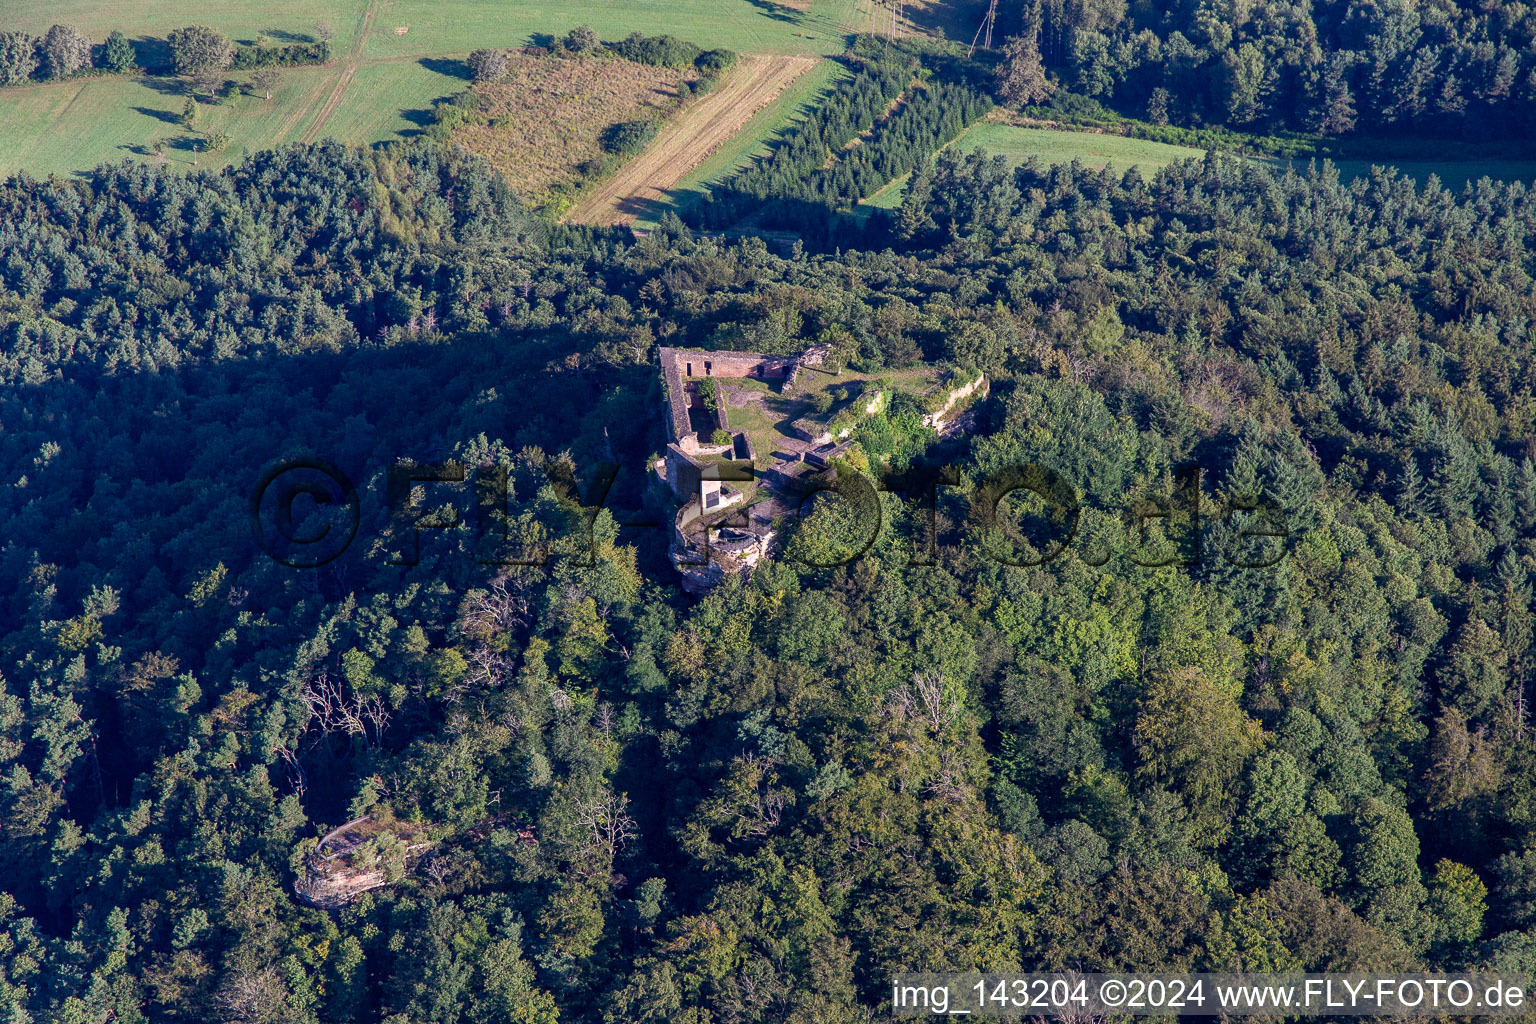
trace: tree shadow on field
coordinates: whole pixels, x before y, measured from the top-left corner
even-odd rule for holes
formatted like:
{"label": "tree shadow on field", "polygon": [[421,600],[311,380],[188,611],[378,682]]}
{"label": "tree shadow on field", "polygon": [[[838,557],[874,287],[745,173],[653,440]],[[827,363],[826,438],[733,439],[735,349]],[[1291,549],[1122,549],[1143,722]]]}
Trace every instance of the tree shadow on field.
{"label": "tree shadow on field", "polygon": [[163,37],[140,36],[129,41],[134,53],[135,64],[151,73],[169,73],[174,67],[168,42]]}
{"label": "tree shadow on field", "polygon": [[639,219],[652,215],[657,218],[667,208],[666,204],[644,197],[631,196],[622,198],[617,204],[617,209],[623,214]]}
{"label": "tree shadow on field", "polygon": [[261,33],[276,42],[300,44],[313,43],[318,41],[317,37],[308,33],[297,33],[287,30],[268,28]]}
{"label": "tree shadow on field", "polygon": [[434,111],[430,108],[419,108],[415,109],[401,108],[399,113],[402,119],[417,127],[401,130],[396,133],[403,138],[408,138],[420,135],[425,128],[434,123]]}
{"label": "tree shadow on field", "polygon": [[137,80],[137,84],[144,88],[162,95],[175,96],[187,95],[190,85],[188,81],[180,78],[166,77],[151,75],[142,75]]}
{"label": "tree shadow on field", "polygon": [[473,75],[468,63],[462,60],[446,58],[435,58],[429,57],[418,60],[418,64],[426,69],[443,75],[468,81],[472,81]]}
{"label": "tree shadow on field", "polygon": [[770,0],[747,0],[750,4],[766,17],[791,24],[800,24],[804,19],[805,11],[785,6]]}
{"label": "tree shadow on field", "polygon": [[129,108],[140,114],[170,125],[179,125],[181,121],[180,115],[169,111],[139,106]]}

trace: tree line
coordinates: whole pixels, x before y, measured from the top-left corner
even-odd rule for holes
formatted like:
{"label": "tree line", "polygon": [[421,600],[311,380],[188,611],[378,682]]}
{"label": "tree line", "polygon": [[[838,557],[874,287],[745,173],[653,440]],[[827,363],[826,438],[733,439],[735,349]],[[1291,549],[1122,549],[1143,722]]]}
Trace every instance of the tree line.
{"label": "tree line", "polygon": [[87,37],[71,26],[55,24],[41,38],[19,31],[0,31],[0,87],[24,84],[37,78],[54,81],[75,77],[93,70],[121,73],[134,68],[134,50],[120,30],[112,32],[98,50]]}
{"label": "tree line", "polygon": [[[584,24],[572,29],[566,36],[551,40],[546,46],[526,48],[523,52],[541,53],[553,57],[611,56],[641,64],[698,72],[698,77],[689,81],[696,91],[707,91],[717,82],[719,75],[737,63],[738,54],[728,49],[705,50],[690,42],[668,35],[647,36],[635,31],[619,42],[603,42],[594,29]],[[478,83],[504,79],[509,71],[508,58],[512,50],[503,48],[472,50],[467,61],[473,80]]]}
{"label": "tree line", "polygon": [[[41,38],[14,31],[0,32],[0,87],[24,84],[33,80],[56,81],[93,73],[127,74],[141,69],[139,52],[122,32],[114,29],[100,46],[93,45],[89,38],[69,25],[54,25]],[[239,70],[324,63],[331,58],[329,39],[335,31],[323,22],[316,39],[277,45],[264,36],[252,44],[236,44],[223,34],[205,26],[189,26],[168,32],[166,40],[171,64],[165,68],[183,76],[228,69]]]}

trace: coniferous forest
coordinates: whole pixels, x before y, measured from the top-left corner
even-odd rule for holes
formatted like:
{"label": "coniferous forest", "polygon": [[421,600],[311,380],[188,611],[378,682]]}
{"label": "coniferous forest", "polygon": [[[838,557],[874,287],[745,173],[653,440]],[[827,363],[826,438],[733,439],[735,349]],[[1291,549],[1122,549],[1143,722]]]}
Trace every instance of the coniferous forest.
{"label": "coniferous forest", "polygon": [[1138,0],[1028,0],[999,7],[998,24],[1038,40],[1039,54],[1074,92],[1108,102],[1129,114],[1182,125],[1221,125],[1248,130],[1297,130],[1335,136],[1356,133],[1386,135],[1405,130],[1442,137],[1477,139],[1518,139],[1529,135],[1536,102],[1536,16],[1525,3],[1385,0],[1324,0],[1303,4],[1213,0],[1156,5]]}
{"label": "coniferous forest", "polygon": [[[474,157],[427,140],[374,149],[297,145],[189,177],[127,163],[78,177],[0,183],[0,1022],[30,1022],[853,1022],[883,1019],[891,975],[912,970],[1536,970],[1536,194],[1485,180],[1457,194],[1383,170],[1345,183],[1329,164],[1287,173],[1213,153],[1146,176],[946,153],[916,165],[902,205],[825,246],[713,237],[669,217],[650,235],[549,224]],[[878,530],[844,504],[819,503],[776,556],[700,597],[684,594],[667,553],[672,505],[648,468],[665,443],[659,346],[795,353],[816,342],[875,375],[926,363],[989,377],[966,431],[938,436],[912,402],[892,402],[854,434],[870,478],[908,481],[879,493]],[[864,188],[810,166],[912,86],[907,69],[853,78],[823,116],[735,189],[809,201]],[[283,564],[253,529],[265,473],[294,460],[323,460],[356,494],[305,491],[288,508],[293,535],[354,537],[323,565]],[[924,94],[984,104],[943,81],[924,85],[864,142],[873,163],[951,132]],[[996,481],[1026,463],[1051,469],[1075,495],[1069,540],[1059,508],[1001,496]],[[1458,9],[1440,31],[1510,15]]]}

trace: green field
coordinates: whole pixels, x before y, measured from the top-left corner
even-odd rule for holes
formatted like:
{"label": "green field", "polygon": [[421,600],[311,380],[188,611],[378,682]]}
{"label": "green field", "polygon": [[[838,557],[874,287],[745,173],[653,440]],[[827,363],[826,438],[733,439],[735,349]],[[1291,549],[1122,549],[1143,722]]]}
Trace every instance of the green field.
{"label": "green field", "polygon": [[167,164],[192,169],[193,145],[205,133],[227,132],[234,140],[223,154],[198,153],[199,167],[216,167],[238,158],[244,153],[299,139],[311,121],[301,115],[319,108],[340,71],[330,68],[285,69],[270,103],[253,96],[237,95],[216,106],[201,106],[197,132],[190,133],[176,122],[185,101],[152,78],[95,78],[0,92],[0,178],[21,170],[37,175],[78,171],[127,158],[150,159],[153,140],[165,140]]}
{"label": "green field", "polygon": [[414,133],[427,118],[433,98],[459,92],[467,84],[461,79],[418,61],[362,62],[340,103],[328,120],[323,134],[350,142],[368,144]]}
{"label": "green field", "polygon": [[[478,47],[524,45],[542,34],[563,34],[578,24],[591,24],[604,39],[618,39],[637,29],[648,34],[669,33],[707,47],[720,46],[755,53],[833,53],[843,49],[848,32],[868,29],[872,13],[871,0],[821,0],[792,6],[768,0],[606,0],[601,4],[541,3],[530,0],[375,0],[376,13],[363,57],[426,57],[466,53]],[[98,41],[115,28],[135,39],[161,39],[169,29],[193,23],[209,25],[246,42],[265,32],[281,42],[283,34],[309,35],[318,19],[328,21],[337,32],[333,44],[338,56],[349,52],[369,6],[364,0],[267,0],[259,4],[229,0],[135,0],[49,0],[0,0],[0,27],[40,34],[55,22],[72,25]]]}
{"label": "green field", "polygon": [[[590,24],[604,40],[616,40],[636,30],[651,34],[671,34],[704,47],[723,47],[747,53],[840,53],[850,32],[869,28],[871,0],[815,0],[804,10],[766,0],[608,0],[602,3],[542,3],[517,0],[388,0],[382,2],[364,52],[365,57],[429,56],[462,53],[478,47],[535,43],[539,36],[563,35],[578,24]],[[402,36],[395,31],[400,26],[408,29]]]}
{"label": "green field", "polygon": [[[0,177],[22,170],[38,175],[78,172],[126,158],[149,159],[154,140],[166,140],[168,164],[191,168],[193,143],[206,134],[224,131],[233,140],[224,154],[198,154],[199,167],[215,167],[264,148],[301,139],[318,123],[320,136],[369,145],[418,129],[434,101],[465,88],[463,57],[475,47],[523,45],[589,22],[604,39],[618,39],[632,31],[674,34],[703,46],[758,53],[836,53],[844,47],[849,33],[869,28],[874,0],[815,0],[803,10],[766,0],[616,0],[598,5],[544,5],[524,0],[363,0],[274,0],[260,5],[219,0],[142,0],[138,3],[61,0],[45,5],[26,0],[0,0],[0,28],[42,33],[54,22],[72,24],[98,42],[114,29],[123,30],[140,50],[140,63],[162,62],[164,33],[187,23],[207,24],[247,43],[263,32],[279,42],[312,34],[319,19],[333,25],[335,58],[326,67],[280,70],[281,82],[271,103],[240,94],[217,106],[203,105],[195,133],[175,123],[185,101],[171,80],[145,77],[102,77],[0,90]],[[721,160],[735,160],[778,128],[777,114],[767,112],[752,122],[752,136],[723,150]],[[832,73],[818,69],[807,84],[796,84],[772,110],[790,112]],[[334,107],[327,114],[327,102],[350,68],[355,69]]]}
{"label": "green field", "polygon": [[1081,132],[1067,132],[983,122],[972,126],[953,145],[962,153],[984,148],[989,152],[1005,156],[1014,163],[1021,163],[1033,155],[1050,165],[1078,159],[1087,167],[1101,168],[1107,165],[1122,170],[1135,166],[1151,171],[1188,157],[1203,155],[1202,151],[1193,148],[1112,135]]}

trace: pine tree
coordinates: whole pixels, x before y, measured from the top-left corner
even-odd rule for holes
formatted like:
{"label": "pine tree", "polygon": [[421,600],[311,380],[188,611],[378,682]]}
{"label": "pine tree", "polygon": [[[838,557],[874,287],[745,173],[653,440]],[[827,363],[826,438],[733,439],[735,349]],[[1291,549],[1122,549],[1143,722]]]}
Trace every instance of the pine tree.
{"label": "pine tree", "polygon": [[1536,467],[1528,457],[1521,465],[1515,485],[1515,492],[1521,529],[1529,530],[1536,529]]}
{"label": "pine tree", "polygon": [[131,44],[123,32],[114,30],[107,38],[102,51],[101,66],[106,70],[118,73],[126,73],[133,69],[135,62],[135,53]]}
{"label": "pine tree", "polygon": [[1351,381],[1348,392],[1351,411],[1361,423],[1373,425],[1379,420],[1380,404],[1365,389],[1359,377],[1355,376]]}
{"label": "pine tree", "polygon": [[1336,376],[1325,366],[1319,368],[1318,376],[1317,393],[1330,408],[1337,408],[1344,403],[1344,395],[1338,384]]}
{"label": "pine tree", "polygon": [[898,213],[898,232],[903,239],[909,240],[933,229],[935,225],[930,211],[932,198],[933,176],[931,169],[924,168],[913,172]]}
{"label": "pine tree", "polygon": [[1437,103],[1437,108],[1441,113],[1453,116],[1459,115],[1465,111],[1466,102],[1459,79],[1454,75],[1450,75],[1446,79],[1442,87]]}
{"label": "pine tree", "polygon": [[1413,516],[1420,514],[1423,510],[1423,502],[1425,483],[1416,460],[1411,455],[1404,459],[1404,465],[1399,479],[1397,507],[1404,515]]}
{"label": "pine tree", "polygon": [[1476,454],[1459,430],[1452,425],[1447,425],[1432,463],[1431,492],[1436,513],[1448,519],[1470,514],[1473,510],[1475,501],[1480,494],[1479,466]]}
{"label": "pine tree", "polygon": [[1316,129],[1326,135],[1339,136],[1352,132],[1356,125],[1356,109],[1354,99],[1347,80],[1345,63],[1336,56],[1330,63],[1324,74],[1322,104],[1316,120]]}
{"label": "pine tree", "polygon": [[1508,544],[1515,540],[1518,514],[1515,484],[1517,471],[1513,461],[1500,455],[1495,457],[1491,472],[1491,481],[1488,486],[1486,506],[1483,511],[1487,526],[1498,544]]}

